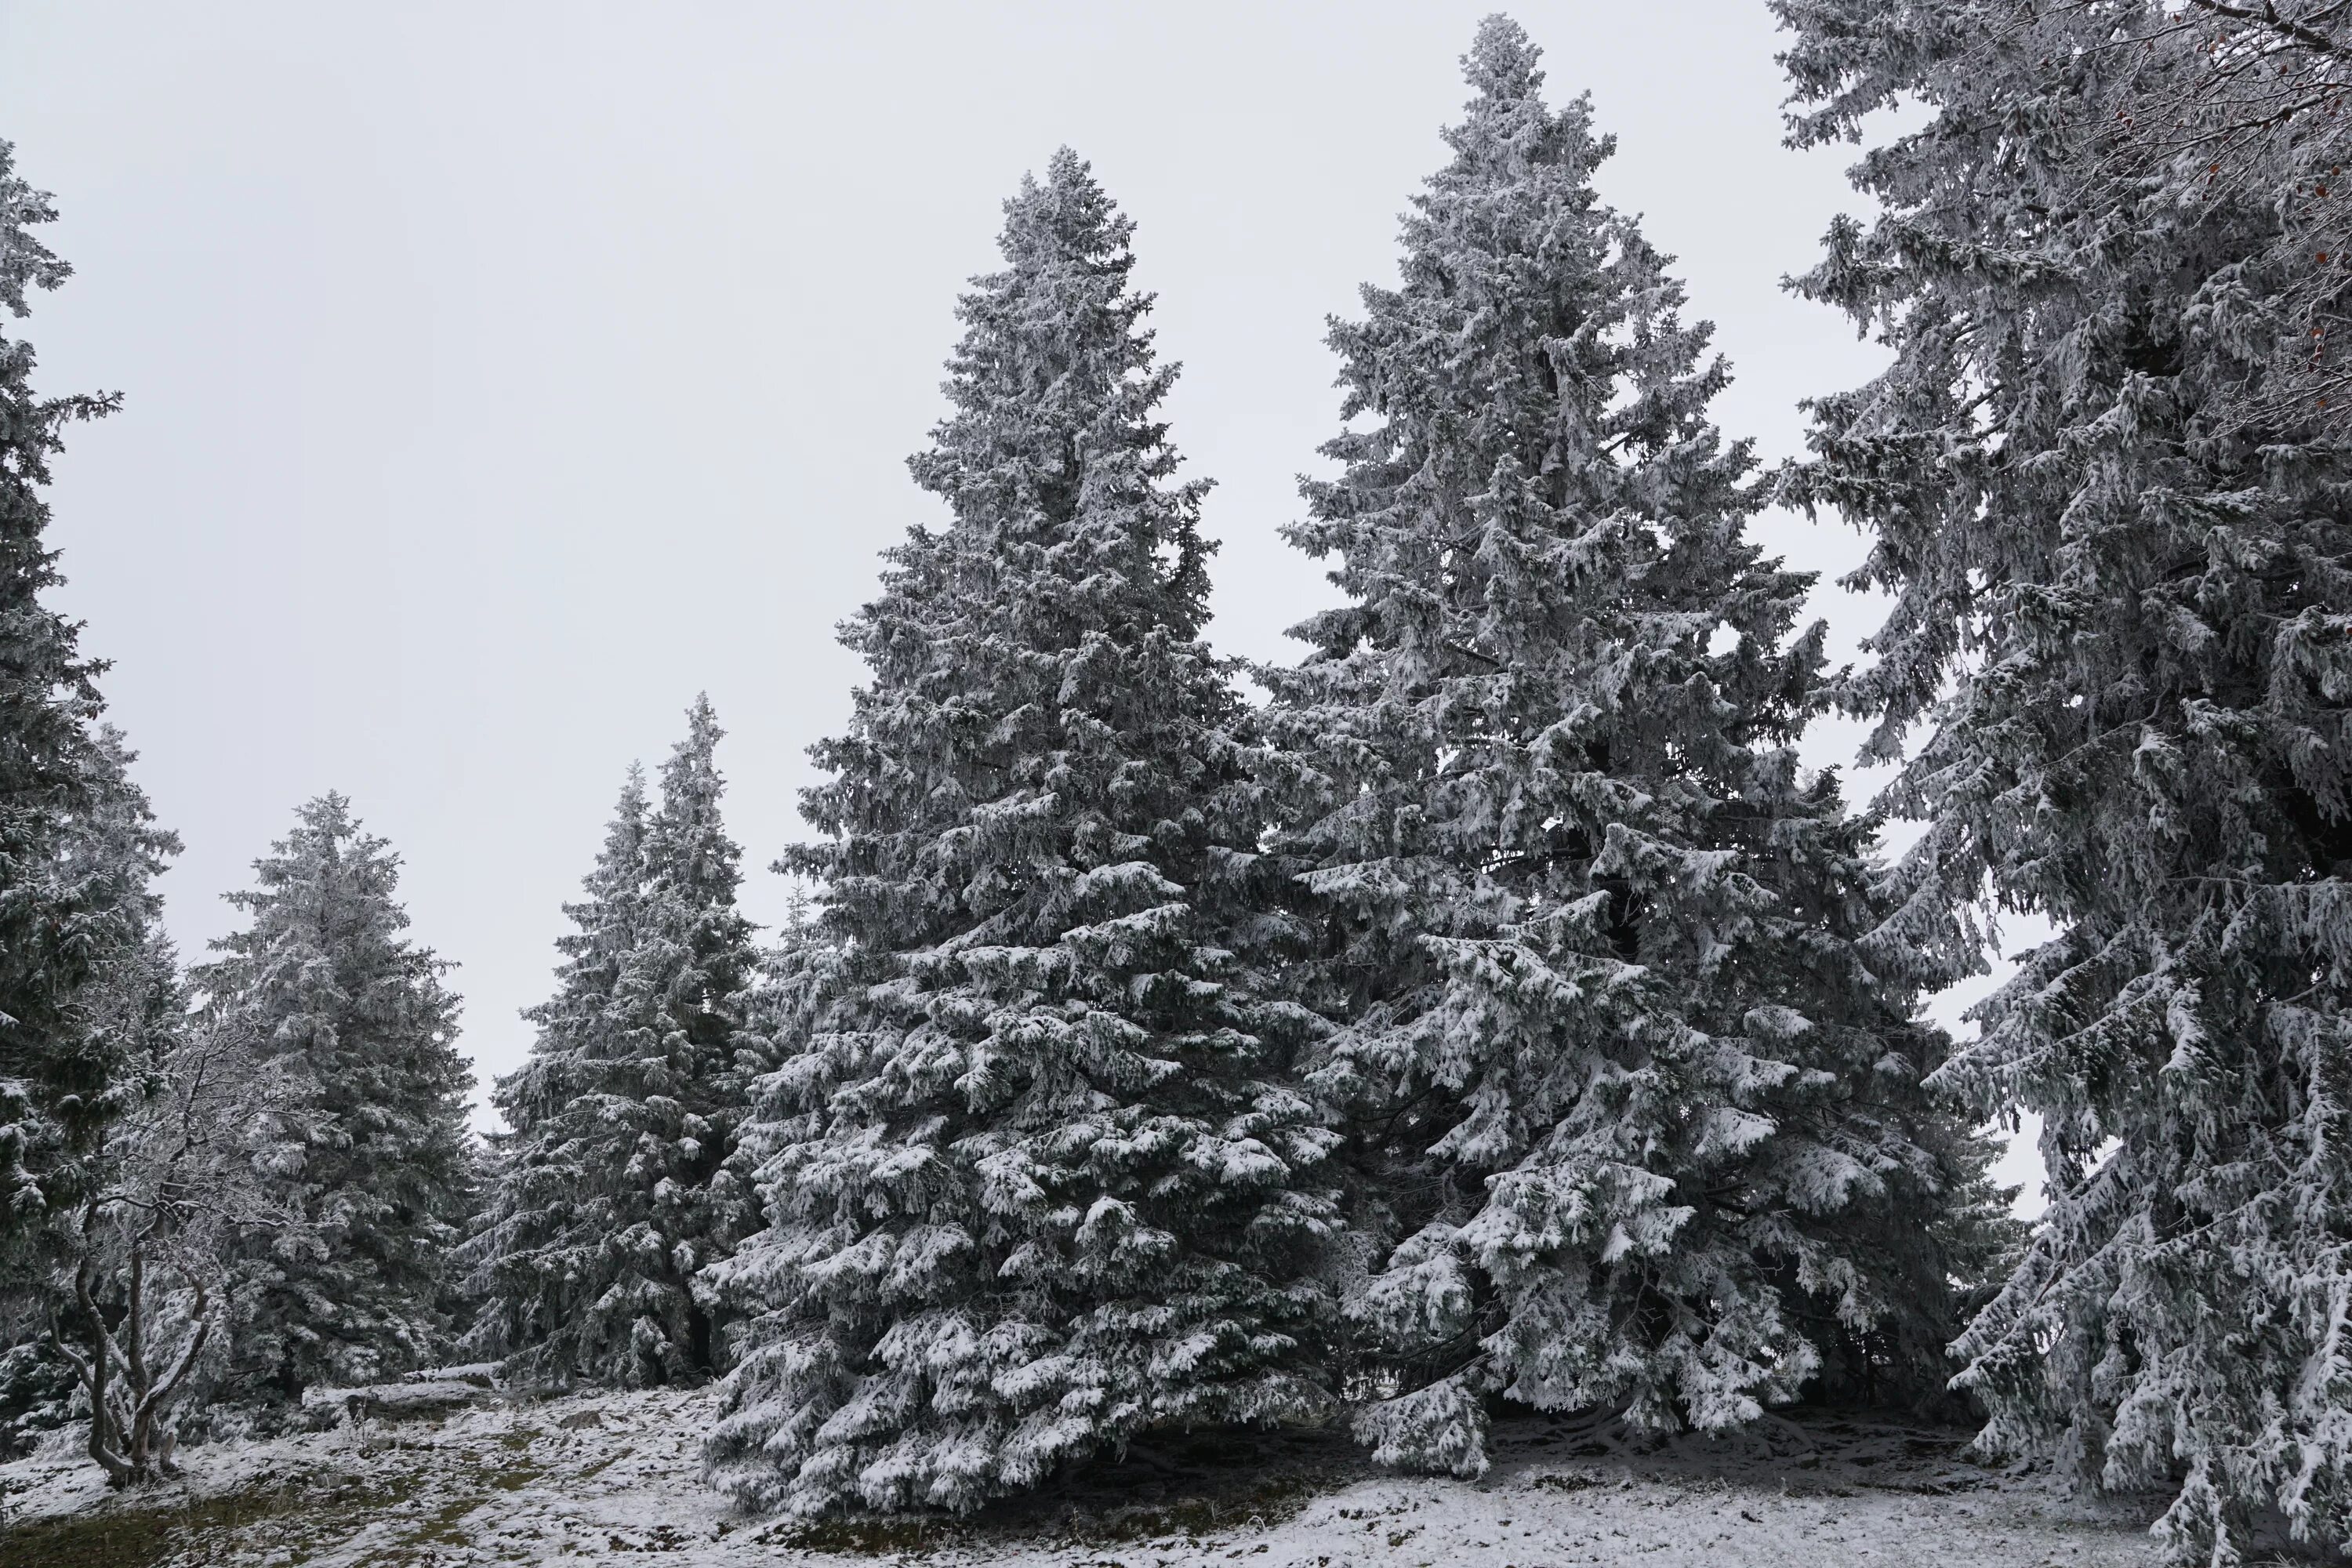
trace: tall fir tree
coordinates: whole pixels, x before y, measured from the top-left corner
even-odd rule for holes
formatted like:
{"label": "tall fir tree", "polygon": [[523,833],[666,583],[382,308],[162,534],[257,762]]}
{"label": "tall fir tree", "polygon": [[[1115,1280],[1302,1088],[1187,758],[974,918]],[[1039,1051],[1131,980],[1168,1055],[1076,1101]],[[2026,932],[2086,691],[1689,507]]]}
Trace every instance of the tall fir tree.
{"label": "tall fir tree", "polygon": [[946,385],[951,411],[910,468],[951,515],[892,551],[882,593],[843,629],[871,671],[845,734],[814,749],[829,779],[805,795],[803,811],[827,838],[784,861],[823,887],[819,935],[798,956],[820,984],[810,1027],[767,1084],[764,1182],[775,1225],[719,1277],[763,1305],[708,1454],[717,1480],[753,1507],[970,1508],[1154,1428],[1281,1421],[1324,1408],[1326,1294],[1311,1277],[1334,1213],[1319,1171],[1331,1137],[1286,1079],[1308,1022],[1283,994],[1274,959],[1297,935],[1278,876],[1256,851],[1265,818],[1226,668],[1202,644],[1208,548],[1196,525],[1204,484],[1173,482],[1179,459],[1156,413],[1174,378],[1141,324],[1151,300],[1131,289],[1131,225],[1067,149],[1005,205],[1002,270],[975,280]]}
{"label": "tall fir tree", "polygon": [[1921,1091],[1945,1042],[1914,1017],[1921,960],[1904,941],[1874,936],[1872,821],[1844,810],[1834,775],[1801,770],[1793,748],[1822,703],[1822,627],[1795,628],[1811,579],[1765,558],[1744,530],[1758,503],[1748,444],[1724,445],[1706,411],[1728,375],[1657,252],[1594,195],[1591,174],[1612,150],[1580,98],[1555,113],[1541,101],[1538,55],[1517,24],[1487,20],[1464,61],[1473,98],[1446,140],[1454,153],[1403,218],[1402,286],[1364,289],[1365,319],[1332,325],[1350,429],[1323,448],[1341,472],[1304,485],[1309,516],[1289,536],[1334,569],[1346,602],[1297,628],[1313,651],[1298,668],[1269,670],[1274,723],[1296,766],[1294,843],[1329,915],[1321,1006],[1347,1021],[1317,1076],[1352,1113],[1348,1156],[1370,1268],[1348,1306],[1364,1332],[1374,1389],[1358,1428],[1383,1462],[1481,1472],[1490,1395],[1546,1408],[1612,1407],[1646,1427],[1735,1426],[1826,1374],[1846,1396],[1933,1395],[1957,1310],[1948,1287],[2001,1239],[1985,1146]]}
{"label": "tall fir tree", "polygon": [[641,775],[633,768],[582,902],[566,907],[578,930],[558,943],[565,957],[557,995],[527,1015],[541,1030],[530,1059],[493,1097],[510,1125],[486,1227],[469,1246],[488,1293],[478,1342],[508,1354],[509,1373],[538,1381],[583,1380],[635,1386],[694,1379],[718,1370],[723,1348],[710,1304],[696,1296],[695,1277],[756,1226],[760,1213],[746,1175],[727,1163],[748,1091],[738,1065],[757,962],[751,924],[735,908],[740,852],[722,829],[715,747],[722,733],[706,698],[689,711],[689,731],[663,771],[661,805],[649,811]]}
{"label": "tall fir tree", "polygon": [[[45,536],[50,515],[44,493],[66,423],[103,415],[116,405],[110,395],[40,396],[34,389],[35,352],[25,339],[0,330],[0,1296],[20,1296],[45,1264],[51,1221],[83,1192],[103,1127],[138,1090],[118,1037],[92,1026],[80,1003],[96,971],[140,942],[139,887],[122,882],[118,866],[74,852],[75,837],[107,807],[101,796],[106,768],[97,737],[99,666],[78,650],[78,627],[43,601],[61,580]],[[57,289],[71,272],[33,233],[56,216],[49,198],[16,174],[11,144],[0,142],[0,304],[16,321],[29,314],[28,292]]]}
{"label": "tall fir tree", "polygon": [[611,1337],[597,1306],[608,1283],[600,1266],[604,1238],[618,1230],[611,1214],[633,1140],[627,1124],[628,1099],[609,1100],[600,1088],[615,1060],[629,1062],[626,1024],[614,1008],[622,972],[643,927],[645,839],[648,803],[642,768],[633,763],[581,900],[563,907],[575,930],[559,938],[558,991],[522,1016],[538,1028],[530,1056],[518,1071],[498,1080],[490,1097],[509,1126],[499,1145],[499,1171],[480,1227],[466,1245],[464,1257],[484,1301],[469,1337],[475,1348],[505,1361],[509,1376],[534,1383],[593,1376],[585,1349]]}
{"label": "tall fir tree", "polygon": [[204,1026],[241,1037],[245,1051],[284,1064],[296,1083],[294,1109],[313,1123],[280,1172],[289,1208],[303,1223],[280,1237],[255,1236],[233,1283],[232,1361],[224,1392],[230,1398],[275,1404],[313,1385],[369,1384],[427,1363],[446,1347],[448,1327],[438,1310],[450,1250],[459,1238],[469,1178],[464,1102],[472,1073],[455,1046],[459,999],[441,984],[449,963],[402,936],[409,919],[395,899],[399,862],[384,839],[365,833],[343,796],[330,793],[301,806],[293,830],[256,864],[257,887],[227,896],[249,918],[246,929],[213,943],[216,957],[191,973],[203,998]]}
{"label": "tall fir tree", "polygon": [[[2300,1535],[2342,1544],[2352,1531],[2352,1363],[2344,1342],[2352,1251],[2352,459],[2291,342],[2347,259],[2324,239],[2341,90],[2308,99],[2307,47],[2340,63],[2347,24],[2334,6],[2011,5],[1928,0],[1895,11],[1861,0],[1775,0],[1789,29],[1796,143],[1861,139],[1872,111],[1899,100],[1920,112],[1853,168],[1879,217],[1839,220],[1801,293],[1841,308],[1895,354],[1878,378],[1813,405],[1812,459],[1792,476],[1792,493],[1874,530],[1873,550],[1851,581],[1893,601],[1847,702],[1880,721],[1867,754],[1901,766],[1890,799],[1926,827],[1901,866],[1902,921],[1946,943],[1955,970],[1973,962],[1984,909],[2041,914],[2055,930],[1976,1011],[1979,1035],[1943,1075],[1990,1110],[2039,1113],[2050,1204],[2021,1269],[1958,1346],[1992,1418],[1979,1443],[1997,1454],[2053,1447],[2081,1474],[2116,1489],[2178,1489],[2158,1528],[2185,1561],[2237,1563],[2262,1510],[2278,1508]],[[2216,138],[2205,109],[2256,90],[2270,100],[2245,138]]]}
{"label": "tall fir tree", "polygon": [[762,1223],[759,1194],[732,1152],[749,1109],[751,1067],[767,1063],[765,1045],[747,1035],[761,963],[752,924],[737,908],[741,850],[725,832],[720,807],[725,784],[714,760],[721,731],[706,694],[688,711],[688,731],[662,769],[662,804],[647,825],[647,934],[624,980],[624,995],[640,994],[673,1064],[670,1079],[650,1078],[651,1100],[676,1100],[660,1141],[667,1184],[657,1181],[655,1230],[639,1232],[639,1247],[667,1244],[674,1284],[685,1293],[682,1349],[689,1373],[699,1376],[723,1365],[725,1318],[700,1278]]}

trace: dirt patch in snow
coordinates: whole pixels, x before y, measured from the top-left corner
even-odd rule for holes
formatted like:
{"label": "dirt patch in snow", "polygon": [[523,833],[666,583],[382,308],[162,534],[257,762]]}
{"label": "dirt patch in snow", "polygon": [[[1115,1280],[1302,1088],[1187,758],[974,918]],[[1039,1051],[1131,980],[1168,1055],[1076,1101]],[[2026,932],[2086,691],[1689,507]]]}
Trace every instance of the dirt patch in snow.
{"label": "dirt patch in snow", "polygon": [[1269,1528],[1298,1514],[1315,1496],[1376,1475],[1343,1432],[1223,1433],[1136,1442],[1120,1459],[1090,1465],[1017,1500],[1007,1500],[971,1518],[830,1519],[810,1523],[779,1522],[769,1526],[762,1538],[815,1552],[873,1556],[909,1553],[989,1556],[1050,1540],[1076,1546],[1106,1546],[1165,1538],[1191,1539]]}

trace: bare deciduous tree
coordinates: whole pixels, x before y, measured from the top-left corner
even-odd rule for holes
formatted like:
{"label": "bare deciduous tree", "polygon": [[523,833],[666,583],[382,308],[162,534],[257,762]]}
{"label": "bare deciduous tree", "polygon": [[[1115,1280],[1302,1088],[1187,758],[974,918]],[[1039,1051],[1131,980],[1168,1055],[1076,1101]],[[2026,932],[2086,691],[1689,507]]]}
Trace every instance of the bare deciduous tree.
{"label": "bare deciduous tree", "polygon": [[251,1053],[234,1031],[199,1027],[163,1055],[157,1092],[110,1138],[108,1179],[81,1205],[51,1310],[56,1342],[80,1382],[91,1410],[88,1454],[119,1489],[172,1473],[176,1428],[171,1415],[215,1334],[232,1240],[255,1230],[289,1231],[303,1222],[283,1201],[278,1174],[291,1139],[309,1123],[284,1065]]}

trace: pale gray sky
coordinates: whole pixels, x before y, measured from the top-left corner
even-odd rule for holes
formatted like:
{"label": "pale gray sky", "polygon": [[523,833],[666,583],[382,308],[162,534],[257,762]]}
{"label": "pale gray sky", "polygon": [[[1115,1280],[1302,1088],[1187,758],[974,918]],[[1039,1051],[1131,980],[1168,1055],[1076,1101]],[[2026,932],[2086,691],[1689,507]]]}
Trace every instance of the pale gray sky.
{"label": "pale gray sky", "polygon": [[[1276,534],[1337,410],[1322,320],[1393,273],[1395,215],[1444,154],[1436,133],[1464,99],[1456,60],[1491,0],[1150,5],[153,4],[0,0],[0,135],[63,212],[48,237],[78,273],[31,321],[45,388],[121,390],[121,415],[74,433],[53,494],[68,590],[161,815],[188,843],[167,883],[171,925],[192,955],[233,923],[222,902],[302,798],[336,787],[402,852],[415,934],[460,963],[467,1047],[487,1079],[517,1065],[530,1037],[516,1010],[544,996],[562,921],[631,757],[658,762],[704,688],[731,732],[721,754],[754,917],[773,920],[783,889],[763,866],[794,837],[805,745],[839,725],[856,669],[832,628],[870,593],[877,552],[932,508],[901,467],[932,422],[962,280],[992,265],[999,202],[1067,142],[1139,222],[1139,281],[1159,292],[1160,346],[1187,367],[1169,413],[1192,473],[1212,476],[1218,643],[1255,658],[1290,658],[1283,630],[1327,590]],[[1543,47],[1555,100],[1588,89],[1622,147],[1601,183],[1672,254],[1739,374],[1718,415],[1775,458],[1798,449],[1800,396],[1858,381],[1878,362],[1839,320],[1780,290],[1850,196],[1840,154],[1780,147],[1774,37],[1761,0],[1530,0],[1512,11]],[[1773,519],[1773,542],[1799,563],[1840,571],[1861,549],[1848,531]],[[1848,638],[1872,617],[1832,593],[1822,605]],[[1823,738],[1821,760],[1847,761],[1851,732]]]}

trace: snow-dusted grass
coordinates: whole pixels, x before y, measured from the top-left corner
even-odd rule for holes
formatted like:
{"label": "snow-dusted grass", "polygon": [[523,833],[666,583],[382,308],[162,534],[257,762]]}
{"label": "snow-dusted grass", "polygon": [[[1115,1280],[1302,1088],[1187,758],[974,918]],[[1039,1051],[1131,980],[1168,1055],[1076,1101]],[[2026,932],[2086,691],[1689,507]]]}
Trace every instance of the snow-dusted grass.
{"label": "snow-dusted grass", "polygon": [[1215,1563],[1244,1568],[1540,1568],[1581,1563],[1671,1568],[2084,1568],[2154,1563],[2145,1510],[2074,1499],[2041,1477],[1985,1471],[1958,1460],[1955,1435],[1861,1420],[1770,1421],[1739,1438],[1634,1454],[1594,1426],[1529,1423],[1500,1430],[1496,1469],[1478,1484],[1371,1474],[1339,1442],[1268,1442],[1223,1455],[1194,1447],[1144,1455],[1030,1503],[965,1523],[794,1524],[734,1517],[697,1476],[697,1446],[712,1413],[707,1394],[651,1393],[488,1404],[444,1415],[191,1449],[183,1479],[132,1497],[113,1497],[68,1444],[0,1468],[9,1522],[0,1526],[0,1563],[10,1568],[179,1568],[234,1564],[348,1568],[624,1559],[652,1552],[681,1568],[873,1558],[1044,1568],[1161,1568]]}

